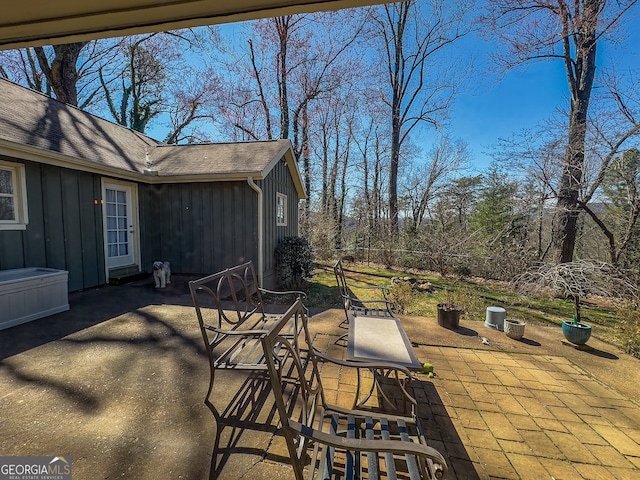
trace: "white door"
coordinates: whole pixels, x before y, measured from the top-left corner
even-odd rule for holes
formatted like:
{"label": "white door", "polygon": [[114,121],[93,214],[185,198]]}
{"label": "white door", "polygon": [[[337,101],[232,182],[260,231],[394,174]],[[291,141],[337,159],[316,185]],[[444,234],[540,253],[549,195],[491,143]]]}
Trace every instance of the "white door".
{"label": "white door", "polygon": [[135,230],[135,222],[133,206],[134,199],[132,186],[105,182],[103,186],[103,204],[105,232],[105,248],[107,260],[107,267],[111,269],[135,264],[136,253]]}

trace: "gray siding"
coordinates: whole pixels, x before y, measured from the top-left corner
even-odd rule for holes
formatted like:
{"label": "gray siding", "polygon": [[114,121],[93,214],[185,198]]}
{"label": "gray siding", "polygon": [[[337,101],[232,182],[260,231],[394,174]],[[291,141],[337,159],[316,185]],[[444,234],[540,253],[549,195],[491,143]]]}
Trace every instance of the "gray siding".
{"label": "gray siding", "polygon": [[[264,200],[264,227],[265,231],[264,250],[264,265],[265,271],[263,283],[266,288],[277,288],[275,274],[275,263],[274,252],[279,240],[288,236],[297,236],[299,232],[298,223],[298,210],[299,198],[289,170],[284,161],[279,161],[260,185],[263,190]],[[276,196],[278,192],[287,196],[287,226],[276,226]]]}
{"label": "gray siding", "polygon": [[171,261],[172,272],[199,274],[209,274],[249,260],[257,264],[257,193],[250,188],[246,182],[219,182],[215,183],[199,183],[152,185],[140,185],[140,206],[142,270],[150,273],[153,260]]}
{"label": "gray siding", "polygon": [[0,270],[30,267],[44,267],[60,269],[69,271],[69,292],[105,284],[103,239],[102,230],[102,213],[100,205],[95,205],[93,200],[101,198],[100,187],[100,177],[89,173],[4,157],[0,157],[4,160],[25,164],[29,221],[26,230],[16,231],[0,231]]}
{"label": "gray siding", "polygon": [[[209,274],[249,260],[258,266],[258,195],[245,181],[154,185],[139,184],[141,271],[151,273],[151,266],[154,260],[170,261],[174,273]],[[69,270],[69,292],[106,284],[102,214],[102,207],[96,200],[101,198],[101,176],[89,173],[42,164],[0,157],[4,160],[25,164],[29,218],[27,229],[22,231],[0,231],[0,269],[6,269],[41,266]],[[281,238],[298,234],[298,196],[286,162],[278,162],[267,178],[256,183],[263,191],[265,287],[275,287],[274,249]],[[287,227],[276,226],[276,192],[287,195]]]}

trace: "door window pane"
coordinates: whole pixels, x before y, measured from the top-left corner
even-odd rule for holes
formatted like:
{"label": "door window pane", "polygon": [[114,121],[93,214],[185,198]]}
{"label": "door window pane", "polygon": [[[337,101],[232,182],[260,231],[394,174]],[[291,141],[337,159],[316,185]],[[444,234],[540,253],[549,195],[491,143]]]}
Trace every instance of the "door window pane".
{"label": "door window pane", "polygon": [[129,255],[128,235],[129,221],[127,213],[127,196],[126,191],[114,189],[106,189],[106,210],[107,238],[108,254],[110,258]]}

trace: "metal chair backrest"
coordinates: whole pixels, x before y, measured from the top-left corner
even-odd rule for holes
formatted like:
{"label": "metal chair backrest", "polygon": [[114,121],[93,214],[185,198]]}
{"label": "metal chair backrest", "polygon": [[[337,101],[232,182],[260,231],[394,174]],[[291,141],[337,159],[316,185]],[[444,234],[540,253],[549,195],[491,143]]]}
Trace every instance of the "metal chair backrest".
{"label": "metal chair backrest", "polygon": [[337,284],[341,298],[344,311],[347,319],[348,319],[351,310],[352,304],[351,292],[347,283],[342,265],[341,260],[338,260],[333,268],[336,279]]}
{"label": "metal chair backrest", "polygon": [[[306,456],[307,439],[291,430],[291,420],[312,429],[317,415],[325,403],[324,394],[318,367],[318,361],[312,347],[312,340],[308,327],[308,321],[303,304],[298,299],[262,339],[264,352],[280,352],[280,355],[265,355],[276,404],[283,427],[292,465],[297,479],[302,480]],[[292,338],[284,333],[289,330],[291,322],[302,322],[302,338]],[[286,353],[291,360],[285,369],[279,364]]]}
{"label": "metal chair backrest", "polygon": [[220,336],[223,331],[232,331],[241,327],[244,328],[264,318],[265,312],[260,290],[257,284],[257,279],[253,265],[250,261],[188,283],[199,323],[206,341],[208,335],[205,326],[210,326],[216,329],[216,336]]}
{"label": "metal chair backrest", "polygon": [[[389,479],[405,478],[413,480],[424,479],[444,479],[447,475],[447,464],[443,456],[428,443],[417,417],[380,414],[327,405],[317,360],[336,362],[320,353],[315,353],[303,304],[298,300],[261,338],[271,384],[296,480],[303,480],[305,464],[310,456],[309,477],[326,480],[335,478],[348,479],[373,478],[379,478],[382,473]],[[345,367],[360,368],[374,368],[368,363],[336,361]],[[292,324],[302,323],[302,333],[298,336],[288,335]]]}
{"label": "metal chair backrest", "polygon": [[[345,313],[345,319],[348,324],[350,315],[374,317],[394,317],[394,308],[393,303],[388,297],[388,288],[383,286],[348,284],[341,261],[339,259],[333,267],[342,302]],[[373,292],[374,299],[371,294],[367,294],[361,298],[356,294],[356,291],[360,293]]]}

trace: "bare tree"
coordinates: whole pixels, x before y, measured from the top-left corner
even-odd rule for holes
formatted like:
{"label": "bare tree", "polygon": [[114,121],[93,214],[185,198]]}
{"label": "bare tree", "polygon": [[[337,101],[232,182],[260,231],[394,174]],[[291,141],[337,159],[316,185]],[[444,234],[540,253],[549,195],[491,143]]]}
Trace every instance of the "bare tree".
{"label": "bare tree", "polygon": [[315,154],[320,160],[320,165],[322,181],[321,194],[321,208],[326,218],[330,219],[334,228],[334,240],[336,248],[341,248],[347,193],[348,169],[352,152],[353,134],[353,126],[357,110],[354,104],[354,99],[350,96],[348,91],[344,91],[342,96],[333,95],[315,108],[315,116],[317,127],[315,134]]}
{"label": "bare tree", "polygon": [[[609,263],[618,265],[620,257],[631,244],[640,212],[640,200],[637,196],[638,174],[635,165],[635,156],[628,150],[640,136],[640,94],[636,77],[630,72],[623,76],[607,72],[601,76],[601,88],[593,95],[590,115],[587,120],[586,146],[583,163],[581,186],[577,200],[578,208],[584,212],[606,239]],[[536,130],[523,132],[509,140],[502,140],[496,155],[515,172],[519,171],[522,178],[532,182],[534,194],[537,198],[539,259],[543,259],[548,246],[542,249],[542,223],[545,206],[549,200],[559,195],[558,187],[564,170],[563,133],[567,123],[550,121]],[[610,216],[615,202],[612,198],[603,208],[607,187],[612,182],[619,184],[618,200],[623,201],[626,206],[617,212],[623,214],[624,218]],[[585,250],[584,234],[576,250],[584,255],[595,255]],[[615,222],[623,222],[619,227]]]}
{"label": "bare tree", "polygon": [[384,115],[379,106],[375,104],[375,99],[365,96],[364,108],[359,111],[354,124],[354,148],[357,152],[358,159],[353,162],[357,175],[355,181],[356,198],[354,211],[358,212],[357,217],[364,216],[364,236],[368,247],[380,237],[385,227],[383,222],[385,210],[385,179],[388,172],[389,145],[385,127],[380,126]]}
{"label": "bare tree", "polygon": [[543,261],[547,256],[551,247],[551,228],[549,224],[548,215],[550,201],[555,198],[557,184],[562,173],[563,143],[562,130],[566,124],[559,125],[552,119],[541,126],[520,131],[505,139],[500,139],[493,149],[492,156],[506,168],[527,187],[528,195],[528,208],[531,221],[535,224],[536,236],[536,256],[539,261]]}
{"label": "bare tree", "polygon": [[[588,124],[588,143],[591,147],[587,150],[585,163],[590,162],[589,168],[585,168],[585,177],[584,186],[578,199],[578,204],[596,224],[607,240],[609,249],[609,262],[614,265],[618,265],[620,257],[629,245],[634,235],[640,212],[640,197],[638,191],[640,184],[640,177],[638,151],[635,147],[640,136],[640,85],[637,77],[631,73],[622,77],[610,72],[605,73],[602,92],[597,96],[596,111],[590,117]],[[614,221],[607,221],[604,215],[591,207],[591,203],[600,197],[599,193],[610,188],[617,183],[625,205],[621,228],[617,229]],[[618,199],[610,198],[611,203]],[[604,210],[611,212],[611,208]]]}
{"label": "bare tree", "polygon": [[218,87],[220,80],[212,68],[202,72],[195,72],[186,66],[182,71],[186,78],[177,82],[172,80],[169,87],[171,100],[165,103],[170,122],[169,126],[169,132],[164,139],[165,143],[174,144],[187,142],[192,143],[196,141],[211,141],[209,134],[200,131],[193,124],[200,120],[215,121],[215,116],[213,106],[221,101]]}
{"label": "bare tree", "polygon": [[114,42],[106,40],[35,47],[5,52],[0,53],[0,61],[2,65],[0,72],[4,77],[33,89],[54,97],[61,101],[84,109],[89,107],[99,100],[101,88],[98,79],[98,72],[99,66],[112,60],[114,53]]}
{"label": "bare tree", "polygon": [[161,112],[160,105],[166,76],[161,62],[154,51],[149,49],[147,41],[156,35],[155,34],[136,39],[123,47],[126,62],[126,66],[121,78],[121,99],[118,107],[113,100],[112,91],[108,86],[102,72],[100,76],[109,110],[116,121],[121,124],[139,132],[144,133],[148,123]]}
{"label": "bare tree", "polygon": [[435,144],[424,159],[420,159],[414,167],[408,179],[408,183],[406,187],[411,216],[412,227],[417,230],[422,224],[430,203],[433,199],[442,194],[454,174],[458,172],[468,159],[467,146],[461,141],[454,141],[444,135]]}
{"label": "bare tree", "polygon": [[0,52],[0,75],[4,78],[50,96],[52,96],[52,89],[46,78],[39,68],[35,53],[31,48],[17,50],[12,50]]}
{"label": "bare tree", "polygon": [[342,11],[330,14],[320,13],[312,15],[293,15],[262,20],[252,23],[248,34],[246,55],[240,56],[233,52],[227,65],[232,81],[226,86],[231,104],[223,108],[223,115],[234,128],[241,131],[246,138],[261,139],[291,138],[296,156],[300,156],[304,147],[303,137],[308,139],[309,133],[304,131],[309,122],[304,122],[305,111],[309,121],[309,103],[338,87],[347,69],[339,64],[345,52],[358,36],[364,20],[356,20],[354,12]]}
{"label": "bare tree", "polygon": [[[218,100],[218,78],[211,68],[203,70],[192,65],[195,54],[201,46],[198,32],[184,31],[159,33],[119,39],[120,59],[100,67],[100,79],[108,111],[116,122],[145,134],[150,123],[159,119],[161,115],[168,117],[168,132],[165,138],[166,143],[176,143],[204,137],[192,128],[193,123],[199,120],[211,120],[213,116],[212,104]],[[187,51],[192,57],[186,58]]]}
{"label": "bare tree", "polygon": [[[245,56],[237,56],[238,50],[232,51],[232,60],[227,65],[230,80],[226,86],[228,104],[220,106],[221,116],[233,130],[234,138],[255,140],[281,138],[291,138],[295,157],[302,163],[302,173],[307,191],[311,195],[313,165],[314,160],[323,165],[320,169],[325,175],[329,174],[329,157],[341,150],[336,145],[350,140],[350,134],[341,131],[337,137],[332,115],[345,116],[332,110],[345,100],[342,90],[352,88],[353,82],[350,78],[360,72],[353,54],[351,48],[364,26],[364,20],[351,11],[343,11],[330,14],[296,15],[263,20],[252,24],[248,33],[247,50]],[[332,221],[337,221],[336,228],[341,229],[344,208],[339,193],[330,197],[338,202],[333,205]],[[336,173],[343,170],[343,153],[337,153],[340,166],[335,172],[335,182],[347,176]],[[325,176],[322,188],[323,195],[322,204],[327,208],[328,177]],[[311,201],[306,201],[302,225],[303,232],[307,226],[304,218],[310,218]],[[338,119],[339,129],[345,128],[344,123]],[[324,138],[317,132],[323,132],[328,136]],[[331,188],[340,189],[334,182]]]}
{"label": "bare tree", "polygon": [[464,70],[458,64],[454,70],[453,64],[459,60],[447,55],[446,48],[470,31],[462,6],[452,2],[433,0],[427,5],[412,1],[383,5],[374,16],[384,65],[387,88],[382,94],[389,109],[391,142],[389,180],[389,206],[392,235],[398,235],[398,176],[402,147],[413,130],[419,125],[425,123],[437,126],[441,124],[464,76]]}
{"label": "bare tree", "polygon": [[486,32],[495,32],[508,46],[506,54],[500,58],[508,68],[525,62],[546,59],[560,59],[564,64],[570,95],[569,119],[562,173],[557,190],[557,211],[553,237],[554,259],[560,263],[570,262],[573,258],[576,241],[578,216],[580,211],[579,196],[583,181],[588,112],[596,70],[597,46],[604,36],[617,26],[625,13],[635,4],[636,0],[612,2],[605,0],[577,0],[573,2],[562,0],[551,2],[539,0],[499,0],[486,3],[489,14],[483,19],[488,22]]}
{"label": "bare tree", "polygon": [[581,302],[590,295],[597,295],[616,298],[637,298],[638,292],[637,286],[630,283],[624,275],[614,267],[604,262],[575,261],[559,264],[543,264],[514,278],[515,288],[521,291],[538,295],[544,295],[548,293],[565,298],[573,302],[577,321],[581,322]]}
{"label": "bare tree", "polygon": [[51,64],[42,46],[34,48],[40,67],[47,78],[57,98],[61,101],[73,105],[78,105],[78,94],[77,89],[78,73],[77,64],[82,49],[86,46],[88,42],[76,42],[76,43],[57,45],[52,46],[54,54]]}

